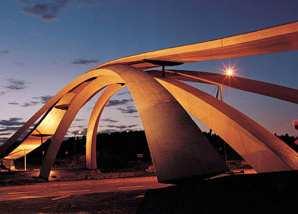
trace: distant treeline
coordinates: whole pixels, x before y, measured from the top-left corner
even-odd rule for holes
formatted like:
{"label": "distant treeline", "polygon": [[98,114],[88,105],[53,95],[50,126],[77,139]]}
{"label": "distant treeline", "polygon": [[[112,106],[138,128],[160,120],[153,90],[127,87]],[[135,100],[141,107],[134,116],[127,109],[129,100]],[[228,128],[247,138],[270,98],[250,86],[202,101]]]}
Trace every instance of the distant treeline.
{"label": "distant treeline", "polygon": [[[97,160],[98,166],[101,171],[116,171],[130,169],[143,169],[147,167],[151,164],[151,158],[144,131],[130,131],[126,132],[102,133],[97,135]],[[80,137],[70,137],[63,142],[57,156],[55,167],[68,168],[84,168],[85,164],[85,148],[86,136]],[[217,135],[210,130],[209,132],[203,132],[206,137],[223,158],[227,160],[241,160],[241,157],[227,144]],[[29,168],[35,168],[40,166],[43,157],[48,146],[48,141],[27,156],[27,164]],[[298,145],[295,144],[295,138],[286,134],[278,137],[282,140],[296,151],[298,151]],[[16,161],[16,168],[23,168],[23,158]]]}

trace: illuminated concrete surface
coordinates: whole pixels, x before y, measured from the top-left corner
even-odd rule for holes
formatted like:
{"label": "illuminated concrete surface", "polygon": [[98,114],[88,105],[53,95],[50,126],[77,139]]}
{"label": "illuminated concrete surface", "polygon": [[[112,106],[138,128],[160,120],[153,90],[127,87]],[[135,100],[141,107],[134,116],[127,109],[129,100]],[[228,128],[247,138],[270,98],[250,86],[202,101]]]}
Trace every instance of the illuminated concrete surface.
{"label": "illuminated concrete surface", "polygon": [[97,101],[94,106],[89,119],[87,132],[86,137],[86,168],[91,169],[97,169],[97,161],[96,148],[97,138],[96,140],[99,120],[102,112],[105,105],[114,94],[122,88],[122,85],[118,84],[114,84],[116,85],[110,85],[106,87],[106,88]]}
{"label": "illuminated concrete surface", "polygon": [[[44,178],[48,177],[52,165],[68,128],[76,114],[85,102],[101,88],[107,85],[115,83],[125,83],[129,89],[135,102],[145,129],[146,136],[159,181],[166,181],[173,180],[194,175],[200,175],[220,173],[224,171],[224,162],[213,148],[204,137],[198,128],[189,116],[171,95],[149,75],[128,66],[120,65],[99,70],[102,75],[88,85],[75,97],[52,138],[42,166],[40,176]],[[175,132],[175,130],[185,130],[182,132]],[[110,73],[106,77],[105,73]],[[115,72],[112,76],[111,71]],[[163,120],[158,119],[163,117]]]}
{"label": "illuminated concrete surface", "polygon": [[212,146],[208,142],[199,129],[189,116],[172,96],[156,81],[149,75],[133,68],[129,66],[119,65],[109,67],[115,72],[121,76],[125,82],[133,98],[143,124],[148,144],[157,175],[159,181],[165,181],[188,177],[195,175],[202,175],[222,172],[224,169],[224,163]]}
{"label": "illuminated concrete surface", "polygon": [[144,59],[171,61],[186,63],[223,59],[227,59],[255,55],[294,50],[298,50],[298,22],[294,22],[292,23],[286,24],[255,31],[227,37],[194,44],[171,48],[148,52],[131,56],[121,58],[116,60],[110,61],[97,67],[115,64],[128,64],[134,67],[144,69],[146,68],[159,67],[155,65],[144,61]]}
{"label": "illuminated concrete surface", "polygon": [[[12,150],[16,149],[21,144],[22,144],[35,128],[38,123],[38,120],[44,120],[49,111],[53,108],[58,101],[63,98],[63,96],[70,92],[75,91],[81,90],[81,88],[85,86],[88,81],[99,75],[96,71],[90,71],[92,72],[85,73],[79,76],[74,80],[67,85],[61,90],[53,97],[48,100],[29,120],[8,139],[6,143],[0,146],[0,158],[4,158],[4,157],[8,158],[7,155],[11,153],[12,154],[16,152],[20,153],[19,157],[23,156],[18,150],[22,151],[24,148],[20,148],[15,151]],[[39,144],[40,140],[36,145]],[[32,141],[31,143],[34,145]]]}
{"label": "illuminated concrete surface", "polygon": [[[69,126],[80,109],[92,96],[105,87],[109,88],[116,84],[126,84],[135,102],[145,129],[146,136],[159,181],[170,181],[198,175],[205,175],[218,173],[224,170],[223,162],[204,137],[201,132],[184,109],[195,115],[201,120],[214,129],[259,172],[297,169],[297,155],[287,146],[262,127],[243,114],[221,102],[220,102],[198,90],[189,89],[186,85],[176,82],[175,91],[173,84],[160,79],[156,81],[153,75],[144,71],[144,69],[160,66],[156,62],[168,64],[183,63],[238,57],[294,50],[298,50],[298,21],[287,24],[210,41],[189,45],[149,52],[127,57],[105,63],[83,74],[67,85],[53,97],[18,130],[5,144],[0,147],[0,158],[15,159],[25,155],[46,141],[51,140],[42,165],[40,174],[42,178],[47,178],[58,151]],[[214,85],[223,85],[292,102],[297,104],[297,90],[254,80],[236,77],[230,82],[224,81],[223,76],[209,73],[182,71],[167,71],[166,76],[171,72],[169,77],[173,79],[197,81]],[[87,165],[95,169],[95,142],[94,137],[100,114],[105,103],[112,94],[102,97],[91,115],[89,126],[86,150]],[[185,101],[186,93],[194,100]],[[223,120],[215,120],[214,116],[217,116]],[[235,133],[237,129],[240,133],[238,137]],[[240,145],[240,140],[246,143]],[[193,102],[193,106],[187,102]]]}
{"label": "illuminated concrete surface", "polygon": [[174,70],[170,70],[166,72],[171,77],[182,80],[191,81],[201,82],[209,84],[219,85],[223,85],[241,90],[263,95],[298,104],[298,90],[296,89],[278,85],[261,81],[254,80],[233,75],[233,76],[229,77],[220,74],[214,73],[196,71]]}
{"label": "illuminated concrete surface", "polygon": [[102,71],[97,79],[94,80],[80,91],[73,99],[73,100],[70,104],[68,109],[59,124],[55,133],[51,138],[51,142],[44,158],[40,172],[40,176],[44,178],[48,178],[51,168],[55,160],[60,147],[66,133],[71,124],[79,110],[81,109],[88,100],[107,85],[112,84],[122,83],[122,80],[116,76],[111,74],[111,72],[102,69]]}
{"label": "illuminated concrete surface", "polygon": [[294,169],[298,170],[298,157],[297,153],[278,138],[264,128],[248,117],[225,103],[200,90],[187,85],[178,81],[157,79],[161,84],[170,91],[183,107],[194,116],[219,135],[258,172],[264,172],[281,171]]}

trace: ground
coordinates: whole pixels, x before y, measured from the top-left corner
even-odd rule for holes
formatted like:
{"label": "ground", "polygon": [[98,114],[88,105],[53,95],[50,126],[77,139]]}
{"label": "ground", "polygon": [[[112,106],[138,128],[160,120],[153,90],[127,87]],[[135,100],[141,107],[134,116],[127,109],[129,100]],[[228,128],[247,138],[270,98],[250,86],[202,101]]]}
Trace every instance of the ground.
{"label": "ground", "polygon": [[0,213],[33,213],[40,212],[44,213],[61,212],[68,212],[105,213],[120,213],[122,214],[135,213],[139,203],[143,198],[145,190],[166,187],[167,185],[157,183],[156,177],[150,177],[121,178],[94,180],[68,181],[61,181],[45,183],[0,187]]}
{"label": "ground", "polygon": [[144,194],[144,190],[138,190],[136,191],[126,192],[104,193],[99,193],[80,195],[73,195],[65,198],[53,197],[42,198],[34,199],[26,199],[18,201],[8,201],[0,202],[0,213],[67,213],[89,213],[112,214],[126,214],[135,213],[142,198]]}
{"label": "ground", "polygon": [[289,172],[281,172],[257,174],[227,175],[229,174],[204,179],[201,177],[195,177],[181,181],[175,185],[160,184],[154,176],[91,180],[67,181],[56,181],[22,185],[12,185],[0,187],[0,213],[85,213],[128,214],[132,213],[143,214],[174,214],[231,213],[293,213],[298,202],[298,171],[293,171]]}

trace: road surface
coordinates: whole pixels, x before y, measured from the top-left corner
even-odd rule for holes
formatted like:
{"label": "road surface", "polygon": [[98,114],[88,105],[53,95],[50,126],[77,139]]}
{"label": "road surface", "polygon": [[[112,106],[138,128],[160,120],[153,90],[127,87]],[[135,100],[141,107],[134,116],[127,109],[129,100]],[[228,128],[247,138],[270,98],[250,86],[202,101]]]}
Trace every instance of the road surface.
{"label": "road surface", "polygon": [[71,181],[61,182],[55,182],[43,183],[28,185],[20,185],[16,186],[0,187],[0,202],[5,201],[31,199],[36,199],[41,198],[50,197],[54,200],[65,198],[75,195],[83,195],[95,193],[121,192],[125,192],[139,190],[143,190],[159,188],[169,186],[167,185],[158,183],[156,177],[137,177],[133,178],[120,178],[114,179],[92,180]]}

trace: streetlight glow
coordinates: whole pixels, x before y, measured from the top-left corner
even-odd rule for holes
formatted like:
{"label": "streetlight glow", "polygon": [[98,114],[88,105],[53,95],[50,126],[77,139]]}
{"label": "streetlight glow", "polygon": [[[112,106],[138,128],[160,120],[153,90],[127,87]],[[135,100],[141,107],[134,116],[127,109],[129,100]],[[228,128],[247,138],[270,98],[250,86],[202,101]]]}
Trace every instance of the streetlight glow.
{"label": "streetlight glow", "polygon": [[236,71],[235,66],[231,65],[227,65],[229,66],[224,66],[224,67],[223,71],[225,76],[230,77],[232,77],[235,73]]}

